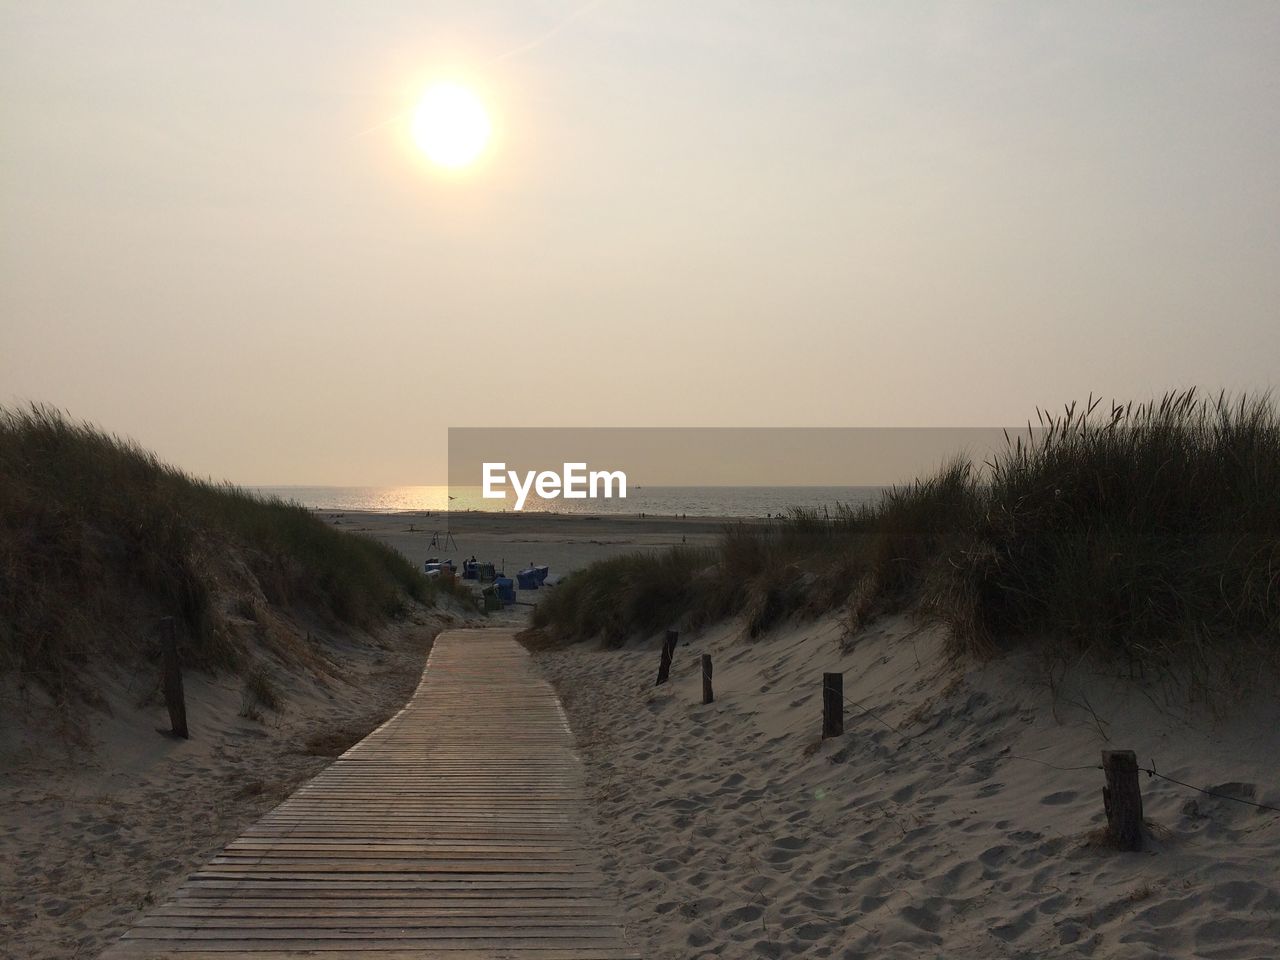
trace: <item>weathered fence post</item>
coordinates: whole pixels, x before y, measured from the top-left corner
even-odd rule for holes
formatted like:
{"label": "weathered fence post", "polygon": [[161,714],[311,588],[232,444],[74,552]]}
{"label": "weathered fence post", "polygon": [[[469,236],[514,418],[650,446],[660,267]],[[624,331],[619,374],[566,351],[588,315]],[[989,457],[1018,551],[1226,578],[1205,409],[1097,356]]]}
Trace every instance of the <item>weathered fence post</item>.
{"label": "weathered fence post", "polygon": [[1136,755],[1132,750],[1103,750],[1102,761],[1106,782],[1103,792],[1104,805],[1108,822],[1108,837],[1119,849],[1131,851],[1142,850],[1143,840],[1142,832],[1143,814]]}
{"label": "weathered fence post", "polygon": [[712,658],[710,654],[701,654],[702,681],[702,704],[709,704],[714,701],[714,697],[712,681]]}
{"label": "weathered fence post", "polygon": [[842,672],[823,672],[823,739],[841,735],[844,727],[843,679]]}
{"label": "weathered fence post", "polygon": [[670,668],[674,652],[678,639],[678,630],[667,630],[661,653],[660,665],[655,686],[665,683],[669,678]]}
{"label": "weathered fence post", "polygon": [[176,620],[171,616],[162,619],[163,671],[163,682],[164,694],[171,722],[172,735],[189,739],[181,668],[178,657]]}

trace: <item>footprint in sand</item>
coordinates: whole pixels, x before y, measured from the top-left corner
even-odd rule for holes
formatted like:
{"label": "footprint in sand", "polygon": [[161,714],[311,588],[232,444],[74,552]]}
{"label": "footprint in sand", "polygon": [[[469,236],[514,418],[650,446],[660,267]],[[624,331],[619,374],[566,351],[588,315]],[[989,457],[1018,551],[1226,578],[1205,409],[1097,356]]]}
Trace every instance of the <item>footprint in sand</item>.
{"label": "footprint in sand", "polygon": [[[775,841],[773,848],[764,855],[764,859],[771,864],[779,865],[788,863],[801,853],[805,842],[793,837],[788,837]],[[798,844],[797,846],[790,845],[793,843]]]}
{"label": "footprint in sand", "polygon": [[825,913],[829,911],[830,907],[830,901],[828,897],[822,896],[810,892],[802,895],[799,899],[800,905],[809,913]]}
{"label": "footprint in sand", "polygon": [[729,910],[721,915],[718,926],[722,930],[729,930],[746,923],[751,923],[760,919],[763,910],[757,905],[746,905]]}
{"label": "footprint in sand", "polygon": [[899,912],[899,916],[911,924],[929,933],[936,933],[940,926],[940,920],[932,908],[927,904],[918,906],[910,905],[903,907]]}
{"label": "footprint in sand", "polygon": [[866,861],[856,866],[852,866],[841,872],[840,879],[846,883],[852,883],[873,875],[877,872],[878,864],[873,861]]}
{"label": "footprint in sand", "polygon": [[705,805],[701,800],[690,798],[676,798],[674,799],[661,801],[654,806],[669,806],[679,811],[687,812],[701,810]]}
{"label": "footprint in sand", "polygon": [[699,948],[706,945],[711,942],[711,935],[705,931],[695,927],[687,936],[687,943],[690,947]]}
{"label": "footprint in sand", "polygon": [[1069,899],[1063,894],[1059,893],[1051,896],[1038,904],[1037,908],[1038,912],[1042,914],[1055,916],[1059,914],[1068,903]]}
{"label": "footprint in sand", "polygon": [[831,933],[836,929],[834,924],[829,921],[808,921],[791,930],[796,940],[801,941],[801,946],[811,943]]}
{"label": "footprint in sand", "polygon": [[864,895],[860,900],[858,904],[859,910],[863,916],[874,913],[888,901],[889,897],[882,895]]}
{"label": "footprint in sand", "polygon": [[945,895],[964,889],[980,879],[982,871],[976,864],[966,861],[955,866],[948,870],[939,877],[937,883],[937,890]]}
{"label": "footprint in sand", "polygon": [[980,862],[989,867],[994,867],[1004,862],[1007,858],[1009,852],[1012,848],[1005,845],[997,845],[987,849],[978,858]]}
{"label": "footprint in sand", "polygon": [[1251,911],[1259,911],[1275,916],[1280,916],[1280,892],[1270,886],[1251,880],[1232,880],[1219,883],[1209,891],[1210,899],[1222,903],[1226,910],[1238,912]]}
{"label": "footprint in sand", "polygon": [[44,913],[49,916],[54,917],[62,916],[70,907],[70,902],[54,898],[45,900],[41,904],[41,908]]}
{"label": "footprint in sand", "polygon": [[1068,790],[1052,793],[1042,798],[1040,802],[1045,805],[1061,805],[1069,803],[1076,799],[1077,795],[1077,791]]}

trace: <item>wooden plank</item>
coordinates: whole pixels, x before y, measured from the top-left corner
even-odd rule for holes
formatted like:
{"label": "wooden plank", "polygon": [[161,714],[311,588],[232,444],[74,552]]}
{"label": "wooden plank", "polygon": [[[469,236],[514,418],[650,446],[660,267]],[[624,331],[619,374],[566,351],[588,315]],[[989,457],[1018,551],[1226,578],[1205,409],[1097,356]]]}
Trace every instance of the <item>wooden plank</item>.
{"label": "wooden plank", "polygon": [[337,928],[300,927],[295,924],[281,928],[265,927],[260,920],[253,925],[246,921],[233,928],[188,925],[163,927],[136,926],[124,936],[128,939],[199,941],[226,941],[261,940],[310,941],[392,939],[405,941],[472,940],[492,941],[497,940],[597,940],[621,935],[621,926],[600,924],[591,926],[569,925],[542,927],[529,925],[523,919],[507,927],[465,925],[453,927],[435,926],[416,928],[397,923],[389,928],[348,921]]}
{"label": "wooden plank", "polygon": [[[272,949],[250,948],[220,945],[216,947],[204,946],[182,951],[182,960],[229,960],[228,952],[234,951],[234,960],[299,960],[319,957],[323,960],[406,960],[433,960],[418,947],[406,948],[387,945],[353,948],[347,944],[335,944],[331,947],[292,950],[274,945]],[[630,950],[595,947],[553,948],[540,946],[523,950],[515,960],[635,960],[639,956]],[[174,955],[169,948],[139,941],[120,945],[111,954],[112,960],[170,960]],[[448,960],[496,960],[492,949],[455,948],[448,952]],[[441,949],[438,944],[432,946],[436,950]]]}
{"label": "wooden plank", "polygon": [[[303,920],[330,925],[350,920],[373,921],[389,918],[409,922],[426,918],[468,918],[473,920],[498,917],[511,918],[610,918],[615,914],[611,904],[588,906],[575,902],[527,907],[497,907],[486,901],[467,907],[410,905],[397,908],[387,908],[311,903],[304,907],[282,908],[277,906],[261,908],[218,905],[201,909],[164,907],[153,910],[136,925],[141,926],[182,926],[186,920],[227,921],[238,919],[267,919],[282,923]],[[170,919],[184,922],[162,923]]]}
{"label": "wooden plank", "polygon": [[162,939],[122,941],[124,950],[141,944],[142,949],[129,954],[114,948],[102,956],[111,960],[138,954],[169,960],[175,956],[185,957],[191,951],[213,952],[224,951],[222,960],[227,960],[226,953],[231,953],[241,960],[244,953],[252,951],[274,952],[277,959],[281,952],[306,955],[331,949],[355,950],[355,955],[383,950],[416,950],[417,960],[435,960],[435,953],[469,950],[486,960],[523,960],[526,956],[538,956],[537,950],[613,951],[629,960],[640,960],[637,953],[618,950],[618,937],[606,937],[595,940],[541,938],[536,940],[522,937],[458,938],[427,941],[396,937],[367,938],[363,940],[336,940],[326,941],[308,938],[274,939],[246,937],[239,939],[208,940]]}
{"label": "wooden plank", "polygon": [[188,878],[171,899],[147,915],[103,955],[103,960],[231,960],[277,960],[305,956],[330,960],[446,958],[460,960],[638,960],[628,944],[614,904],[602,897],[595,852],[583,848],[578,824],[583,814],[583,771],[558,701],[507,630],[453,631],[437,639],[417,691],[402,710],[252,826]]}

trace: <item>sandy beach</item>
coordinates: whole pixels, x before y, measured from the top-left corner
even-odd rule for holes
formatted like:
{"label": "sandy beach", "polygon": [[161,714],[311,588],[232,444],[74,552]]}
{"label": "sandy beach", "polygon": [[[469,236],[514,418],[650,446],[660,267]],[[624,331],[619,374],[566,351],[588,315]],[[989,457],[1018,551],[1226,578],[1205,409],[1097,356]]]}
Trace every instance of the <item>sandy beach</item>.
{"label": "sandy beach", "polygon": [[[741,639],[741,624],[731,623],[681,641],[668,685],[653,687],[659,652],[652,643],[612,652],[579,648],[541,654],[538,660],[559,689],[594,782],[597,833],[616,894],[652,960],[723,957],[947,958],[1116,957],[1272,958],[1280,942],[1280,815],[1143,776],[1141,783],[1150,837],[1143,853],[1120,853],[1101,844],[1103,774],[1096,766],[1103,748],[1134,748],[1142,766],[1215,791],[1280,807],[1280,711],[1274,701],[1224,704],[1218,714],[1081,669],[1048,686],[1030,653],[954,670],[940,658],[940,633],[891,617],[850,639],[836,618],[792,625],[756,642]],[[844,736],[820,740],[821,672],[843,671],[847,706]],[[702,706],[699,654],[712,654],[716,702]]]}
{"label": "sandy beach", "polygon": [[762,525],[767,521],[718,518],[647,517],[603,515],[589,516],[535,512],[428,514],[318,511],[317,515],[340,529],[363,533],[390,545],[419,565],[430,555],[459,560],[472,556],[504,566],[510,576],[532,564],[549,564],[553,580],[598,560],[625,553],[654,551],[678,545],[711,546],[728,524]]}
{"label": "sandy beach", "polygon": [[[3,700],[12,705],[0,730],[0,888],[3,892],[0,957],[59,959],[94,957],[138,916],[243,829],[328,764],[333,756],[401,706],[419,681],[431,637],[443,627],[464,621],[464,612],[423,613],[372,638],[336,631],[315,635],[325,645],[328,666],[320,676],[282,665],[275,675],[284,703],[279,713],[260,709],[260,720],[243,716],[242,678],[189,672],[185,680],[192,739],[182,742],[157,733],[169,725],[152,676],[98,669],[102,704],[74,711],[74,724],[37,689],[20,690],[7,680]],[[337,529],[381,539],[419,564],[429,554],[506,559],[509,573],[530,562],[549,563],[556,577],[616,553],[714,541],[724,521],[530,515],[466,514],[450,518],[458,549],[438,550],[428,547],[438,518],[368,513],[325,517]],[[517,606],[483,621],[522,626],[528,609]],[[521,600],[535,603],[538,594],[524,591]]]}
{"label": "sandy beach", "polygon": [[[1142,957],[1271,958],[1280,938],[1280,815],[1151,778],[1141,780],[1150,837],[1143,853],[1121,853],[1105,846],[1100,750],[1128,747],[1166,775],[1234,797],[1280,807],[1280,704],[1260,698],[1216,710],[1081,667],[1049,683],[1031,650],[984,664],[947,662],[941,630],[891,615],[850,636],[842,616],[787,621],[758,640],[747,640],[737,619],[681,638],[669,684],[655,688],[656,638],[608,651],[589,644],[536,653],[536,665],[557,687],[586,769],[593,814],[587,826],[631,936],[649,958]],[[108,710],[88,713],[86,746],[48,732],[51,708],[32,699],[25,724],[5,730],[0,857],[5,864],[5,955],[54,958],[93,957],[220,847],[331,761],[307,744],[346,745],[400,706],[417,683],[431,636],[460,613],[421,615],[367,646],[331,638],[331,676],[285,678],[286,708],[256,721],[240,716],[240,681],[194,676],[187,685],[196,737],[185,743],[157,735],[164,711],[127,675],[104,677]],[[506,559],[508,572],[531,562],[548,563],[557,576],[618,553],[715,542],[724,521],[473,513],[449,518],[455,548],[430,548],[436,518],[350,512],[323,516],[336,528],[381,539],[418,563],[428,554]],[[839,670],[845,676],[846,732],[827,741],[819,738],[822,672]],[[702,706],[699,656],[713,655],[716,701]],[[484,620],[491,625],[527,623],[528,608],[516,606]]]}

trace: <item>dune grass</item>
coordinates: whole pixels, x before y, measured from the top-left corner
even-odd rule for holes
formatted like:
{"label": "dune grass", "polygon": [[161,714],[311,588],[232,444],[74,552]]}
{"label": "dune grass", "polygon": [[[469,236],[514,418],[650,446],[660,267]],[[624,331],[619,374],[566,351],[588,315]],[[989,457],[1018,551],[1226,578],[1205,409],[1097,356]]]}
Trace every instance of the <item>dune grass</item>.
{"label": "dune grass", "polygon": [[76,687],[85,667],[94,656],[116,657],[145,648],[157,616],[177,617],[183,658],[192,665],[209,668],[237,667],[243,659],[243,638],[228,626],[225,610],[243,615],[261,605],[358,627],[370,627],[404,612],[411,602],[433,603],[435,587],[398,553],[370,539],[335,531],[300,505],[258,498],[235,487],[193,479],[134,444],[42,406],[0,411],[0,669],[15,670],[61,693]]}
{"label": "dune grass", "polygon": [[907,609],[946,623],[955,653],[985,654],[1035,639],[1063,658],[1090,656],[1125,663],[1132,669],[1198,666],[1229,661],[1242,665],[1280,657],[1280,421],[1271,398],[1205,398],[1186,390],[1146,404],[1069,406],[1058,416],[1038,412],[1038,424],[983,465],[957,458],[934,475],[887,492],[879,503],[859,509],[837,508],[833,517],[796,509],[779,524],[729,527],[715,549],[626,556],[597,564],[566,579],[535,612],[535,625],[561,639],[603,638],[610,642],[679,622],[693,627],[731,615],[744,614],[748,634],[759,635],[787,616],[820,613],[847,606],[854,628],[885,611]]}

